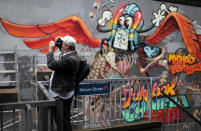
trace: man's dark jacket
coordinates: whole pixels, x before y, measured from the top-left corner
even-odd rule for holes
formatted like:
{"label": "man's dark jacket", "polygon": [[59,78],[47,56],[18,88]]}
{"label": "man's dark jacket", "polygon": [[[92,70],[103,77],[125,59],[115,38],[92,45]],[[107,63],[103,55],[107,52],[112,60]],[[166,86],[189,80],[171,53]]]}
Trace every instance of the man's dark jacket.
{"label": "man's dark jacket", "polygon": [[47,64],[48,68],[54,71],[55,71],[54,76],[52,80],[51,87],[52,91],[53,91],[60,94],[61,95],[66,95],[66,93],[67,93],[74,90],[76,83],[76,75],[78,71],[80,62],[80,59],[76,51],[72,52],[63,56],[60,60],[55,60],[53,54],[53,52],[49,52],[47,55]]}

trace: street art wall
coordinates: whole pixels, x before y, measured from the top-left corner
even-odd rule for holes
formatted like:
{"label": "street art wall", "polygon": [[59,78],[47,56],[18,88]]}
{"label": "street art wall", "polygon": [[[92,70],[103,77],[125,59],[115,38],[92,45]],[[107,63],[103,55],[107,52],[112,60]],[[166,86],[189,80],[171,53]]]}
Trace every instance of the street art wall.
{"label": "street art wall", "polygon": [[[22,50],[36,51],[39,54],[46,54],[48,51],[48,46],[49,42],[59,36],[71,35],[77,40],[77,47],[79,54],[84,55],[91,65],[91,71],[87,79],[127,78],[142,77],[160,77],[160,81],[152,86],[154,91],[157,86],[169,95],[174,97],[178,91],[180,96],[174,99],[181,103],[185,109],[191,109],[195,116],[200,119],[200,111],[201,101],[200,97],[201,77],[201,18],[199,14],[201,8],[177,4],[143,0],[124,1],[122,0],[99,0],[81,1],[77,0],[73,1],[54,1],[42,0],[44,1],[21,0],[11,2],[1,1],[0,4],[0,32],[1,47],[4,49],[14,49],[17,45],[17,49]],[[133,103],[129,103],[122,108],[122,116],[127,119],[126,113],[129,106]],[[153,104],[159,100],[165,101],[160,93],[153,91],[153,97],[158,96],[158,100],[154,100]],[[154,107],[154,114],[160,114],[163,106]],[[172,109],[171,112],[178,111],[173,103],[171,106],[166,107],[166,109]],[[10,12],[9,8],[12,4],[14,11]],[[134,119],[130,120],[128,117],[127,122],[132,122],[137,121]],[[146,101],[139,101],[138,105]],[[162,121],[162,118],[157,119]],[[132,99],[135,100],[134,96]]]}

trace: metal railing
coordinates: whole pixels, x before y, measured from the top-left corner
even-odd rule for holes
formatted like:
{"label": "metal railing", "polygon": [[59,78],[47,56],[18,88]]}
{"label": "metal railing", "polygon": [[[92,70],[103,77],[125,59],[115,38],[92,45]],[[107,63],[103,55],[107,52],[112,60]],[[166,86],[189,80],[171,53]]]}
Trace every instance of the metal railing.
{"label": "metal railing", "polygon": [[[196,118],[196,117],[192,111],[193,108],[191,108],[190,104],[187,99],[187,94],[176,94],[175,96],[171,96],[167,95],[164,91],[159,91],[162,93],[164,102],[165,103],[163,106],[163,110],[161,110],[162,118],[160,121],[161,121],[163,125],[161,130],[164,131],[199,131],[201,127],[201,122],[199,118]],[[159,120],[158,118],[157,120]]]}
{"label": "metal railing", "polygon": [[[173,96],[167,96],[163,94],[159,87],[154,84],[158,82],[159,78],[147,77],[145,78],[134,78],[112,79],[85,80],[79,87],[76,91],[76,94],[73,100],[72,105],[72,113],[71,117],[72,121],[73,129],[83,129],[99,127],[108,127],[121,124],[139,121],[146,121],[150,122],[154,120],[162,121],[163,125],[162,130],[164,131],[175,130],[173,131],[182,130],[183,131],[188,130],[197,131],[201,128],[195,121],[182,111],[182,109],[178,108],[178,103],[183,108],[187,109],[191,108],[186,97],[186,94],[177,94]],[[20,129],[23,131],[29,131],[33,129],[40,131],[53,131],[55,127],[57,131],[62,131],[62,114],[56,118],[59,124],[55,126],[53,118],[53,114],[54,108],[61,109],[60,112],[62,112],[62,103],[58,100],[53,99],[48,91],[48,86],[49,82],[38,82],[39,87],[38,94],[38,100],[34,102],[9,103],[5,104],[0,104],[1,128],[2,131],[7,128],[4,121],[4,115],[6,111],[11,111],[11,115],[12,119],[11,121],[13,130],[16,130],[16,123],[22,123]],[[172,90],[165,90],[165,94],[169,92]],[[173,99],[176,103],[170,100]],[[32,121],[35,119],[35,124]],[[36,113],[36,119],[34,116]]]}
{"label": "metal railing", "polygon": [[[85,86],[83,83],[78,89],[78,93],[77,97],[75,97],[72,108],[73,115],[72,117],[72,121],[74,129],[99,127],[108,126],[133,122],[140,121],[150,121],[154,120],[161,121],[163,125],[161,129],[163,131],[198,131],[200,128],[200,120],[194,117],[192,113],[187,109],[191,109],[190,103],[188,101],[187,94],[182,94],[177,92],[177,90],[173,90],[174,84],[159,87],[156,83],[159,83],[159,78],[153,78],[136,78],[114,79],[88,80],[85,81]],[[94,84],[93,86],[90,84]],[[109,89],[109,91],[105,90]]]}
{"label": "metal railing", "polygon": [[[32,129],[34,129],[38,131],[49,131],[53,130],[53,114],[54,108],[56,108],[61,109],[62,105],[61,101],[53,99],[49,94],[44,85],[43,85],[39,82],[38,98],[40,99],[40,100],[29,102],[6,103],[0,104],[0,119],[1,117],[0,124],[0,130],[2,131],[6,130],[19,131],[32,131]],[[62,116],[56,117],[56,119],[61,122],[61,124],[57,126],[57,130],[60,131],[62,130],[62,119],[61,121]],[[57,110],[58,112],[62,112],[62,110]],[[10,114],[5,114],[8,113]]]}
{"label": "metal railing", "polygon": [[90,128],[107,126],[111,126],[116,124],[120,124],[137,121],[141,120],[152,121],[152,89],[153,81],[158,80],[158,78],[125,78],[121,79],[109,79],[89,80],[85,80],[84,83],[79,86],[78,90],[78,94],[75,98],[72,107],[72,121],[74,128]]}

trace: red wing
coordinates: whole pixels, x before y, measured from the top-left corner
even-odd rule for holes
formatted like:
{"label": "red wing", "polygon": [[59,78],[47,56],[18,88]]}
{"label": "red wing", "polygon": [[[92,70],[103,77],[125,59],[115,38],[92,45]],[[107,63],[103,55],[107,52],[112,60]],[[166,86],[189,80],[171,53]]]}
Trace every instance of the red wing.
{"label": "red wing", "polygon": [[59,21],[46,25],[20,25],[9,22],[3,19],[1,19],[1,23],[8,33],[12,35],[17,37],[32,38],[39,38],[40,36],[40,39],[34,40],[24,40],[24,43],[29,47],[33,49],[40,49],[41,52],[46,53],[48,52],[48,46],[50,41],[55,39],[56,37],[61,36],[69,35],[75,38],[77,42],[77,43],[81,43],[85,45],[89,45],[91,47],[95,48],[100,47],[100,39],[97,39],[92,36],[84,23],[79,17],[75,16],[71,16]]}
{"label": "red wing", "polygon": [[201,62],[201,49],[200,38],[197,38],[200,36],[197,36],[191,24],[193,22],[182,15],[176,12],[172,12],[167,16],[161,24],[160,26],[155,32],[152,36],[146,38],[146,41],[150,44],[158,44],[162,40],[168,35],[174,31],[178,29],[180,30],[182,36],[187,49],[190,54],[196,58]]}

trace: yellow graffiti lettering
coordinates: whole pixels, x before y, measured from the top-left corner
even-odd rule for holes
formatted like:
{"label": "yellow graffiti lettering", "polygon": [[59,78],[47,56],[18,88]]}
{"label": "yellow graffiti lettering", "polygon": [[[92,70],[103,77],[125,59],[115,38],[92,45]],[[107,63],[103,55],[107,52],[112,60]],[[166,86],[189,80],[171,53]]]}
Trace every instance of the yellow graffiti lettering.
{"label": "yellow graffiti lettering", "polygon": [[163,92],[166,93],[167,95],[171,95],[172,96],[176,94],[174,90],[173,90],[175,86],[175,84],[172,80],[171,85],[170,87],[168,83],[166,86],[166,90]]}
{"label": "yellow graffiti lettering", "polygon": [[183,54],[182,52],[178,52],[177,54],[169,54],[169,56],[168,60],[170,64],[170,72],[173,74],[184,72],[188,75],[192,74],[196,71],[201,71],[201,63],[199,63],[193,64],[196,62],[196,58],[195,58],[190,54],[186,55],[188,56],[184,55]]}
{"label": "yellow graffiti lettering", "polygon": [[186,56],[181,53],[183,52],[179,52],[179,53],[175,55],[175,54],[170,53],[169,56],[168,61],[174,65],[178,65],[191,64],[195,63],[196,59],[190,54],[189,54]]}
{"label": "yellow graffiti lettering", "polygon": [[175,54],[170,53],[169,56],[168,61],[170,62],[174,61],[176,56],[175,55]]}
{"label": "yellow graffiti lettering", "polygon": [[[176,94],[174,90],[174,89],[176,85],[172,80],[171,85],[167,84],[167,85],[161,87],[160,89],[156,87],[153,87],[152,92],[153,90],[152,97],[152,98],[156,97],[163,96],[161,92],[159,91],[161,90],[168,95],[174,96]],[[141,93],[137,92],[135,98],[133,97],[135,96],[129,97],[126,102],[123,106],[123,108],[128,108],[131,102],[133,102],[142,101],[142,100],[146,102],[148,101],[148,91],[145,89],[143,93],[143,87],[140,91],[140,92]],[[129,99],[131,98],[131,100]]]}

